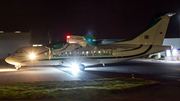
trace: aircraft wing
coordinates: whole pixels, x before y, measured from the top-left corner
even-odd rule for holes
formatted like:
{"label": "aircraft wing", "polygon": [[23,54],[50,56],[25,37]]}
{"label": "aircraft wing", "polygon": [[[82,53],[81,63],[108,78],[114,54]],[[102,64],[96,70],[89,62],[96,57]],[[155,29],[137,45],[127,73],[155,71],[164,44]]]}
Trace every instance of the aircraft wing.
{"label": "aircraft wing", "polygon": [[141,47],[144,45],[136,44],[138,45],[130,44],[103,44],[95,46],[99,49],[115,49],[119,48],[124,49],[128,49]]}

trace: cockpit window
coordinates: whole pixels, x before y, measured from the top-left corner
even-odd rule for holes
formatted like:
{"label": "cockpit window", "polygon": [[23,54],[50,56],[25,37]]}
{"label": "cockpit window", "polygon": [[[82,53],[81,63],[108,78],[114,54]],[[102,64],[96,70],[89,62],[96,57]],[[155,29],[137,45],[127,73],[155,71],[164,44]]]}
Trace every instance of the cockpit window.
{"label": "cockpit window", "polygon": [[16,53],[22,53],[22,50],[18,50],[16,51],[14,52]]}

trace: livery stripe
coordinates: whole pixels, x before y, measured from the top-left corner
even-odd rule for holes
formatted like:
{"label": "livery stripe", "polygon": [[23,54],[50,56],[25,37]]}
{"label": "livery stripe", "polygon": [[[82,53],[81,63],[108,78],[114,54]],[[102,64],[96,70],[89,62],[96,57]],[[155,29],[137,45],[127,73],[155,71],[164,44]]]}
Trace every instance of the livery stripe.
{"label": "livery stripe", "polygon": [[[148,49],[145,51],[139,54],[126,56],[112,57],[86,57],[84,58],[91,59],[109,59],[122,58],[127,58],[139,56],[145,54],[151,50],[152,46],[151,44]],[[70,58],[53,58],[55,59],[50,59],[51,60],[65,60]],[[40,61],[49,61],[49,59],[42,59],[37,60]],[[28,61],[23,61],[20,63],[26,62]]]}
{"label": "livery stripe", "polygon": [[[148,49],[145,51],[139,54],[127,56],[111,57],[86,57],[84,58],[91,59],[107,59],[120,58],[126,58],[139,56],[145,54],[151,50],[152,46],[151,44]],[[53,58],[55,59],[49,59],[51,60],[65,60],[70,58]],[[50,60],[48,59],[39,59],[39,61],[45,61]]]}
{"label": "livery stripe", "polygon": [[140,45],[140,46],[132,49],[120,51],[116,51],[118,52],[122,52],[135,50],[139,49],[144,45]]}
{"label": "livery stripe", "polygon": [[151,50],[152,46],[151,44],[148,49],[142,53],[134,55],[128,56],[123,56],[123,58],[126,58],[138,56],[145,54]]}

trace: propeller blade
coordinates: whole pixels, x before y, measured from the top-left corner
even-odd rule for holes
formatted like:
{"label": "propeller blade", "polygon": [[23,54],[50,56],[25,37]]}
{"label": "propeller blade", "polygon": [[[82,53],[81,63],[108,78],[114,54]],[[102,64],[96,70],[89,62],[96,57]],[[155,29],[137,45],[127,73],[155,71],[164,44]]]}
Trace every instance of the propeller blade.
{"label": "propeller blade", "polygon": [[51,58],[51,49],[49,47],[49,61]]}

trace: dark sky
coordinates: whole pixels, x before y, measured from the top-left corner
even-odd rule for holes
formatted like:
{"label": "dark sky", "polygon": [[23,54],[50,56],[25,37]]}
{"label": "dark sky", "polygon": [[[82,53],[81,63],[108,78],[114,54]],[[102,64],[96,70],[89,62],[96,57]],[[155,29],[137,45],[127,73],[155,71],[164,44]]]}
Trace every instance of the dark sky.
{"label": "dark sky", "polygon": [[84,35],[91,31],[99,40],[104,38],[109,39],[125,39],[130,38],[134,36],[140,32],[148,25],[152,18],[156,13],[163,12],[173,12],[178,13],[174,16],[173,16],[170,22],[166,36],[167,37],[178,37],[179,33],[179,22],[178,17],[180,18],[180,0],[93,0],[33,0],[0,0],[0,29],[6,31],[11,31],[18,30],[27,31],[32,30],[32,35],[33,41],[43,41],[47,39],[47,33],[50,32],[54,40],[64,40],[66,35]]}

